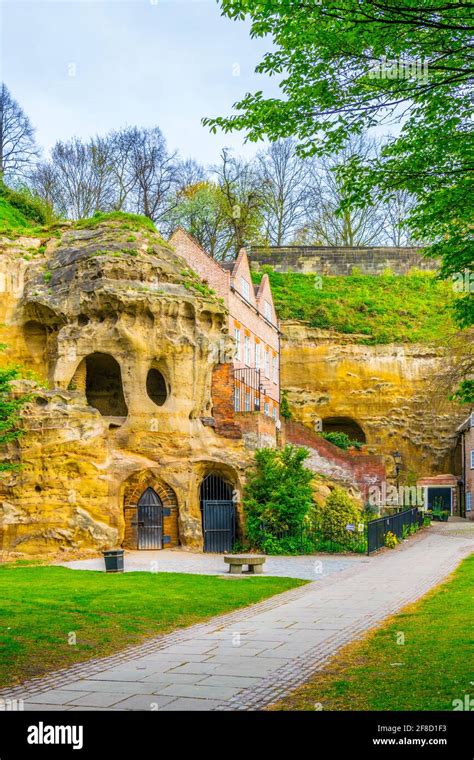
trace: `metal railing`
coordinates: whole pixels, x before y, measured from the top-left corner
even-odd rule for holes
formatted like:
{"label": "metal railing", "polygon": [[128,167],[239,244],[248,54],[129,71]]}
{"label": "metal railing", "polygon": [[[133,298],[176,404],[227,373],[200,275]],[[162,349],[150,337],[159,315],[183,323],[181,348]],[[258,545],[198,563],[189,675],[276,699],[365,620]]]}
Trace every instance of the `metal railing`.
{"label": "metal railing", "polygon": [[241,369],[234,369],[234,408],[236,412],[259,412],[261,409],[261,397],[262,393],[261,382],[261,371],[254,368],[243,368]]}
{"label": "metal railing", "polygon": [[367,553],[369,554],[385,546],[385,538],[388,532],[392,533],[400,540],[404,538],[403,533],[404,527],[410,528],[414,524],[421,526],[423,523],[423,514],[415,507],[395,514],[387,517],[378,518],[369,522],[367,528]]}

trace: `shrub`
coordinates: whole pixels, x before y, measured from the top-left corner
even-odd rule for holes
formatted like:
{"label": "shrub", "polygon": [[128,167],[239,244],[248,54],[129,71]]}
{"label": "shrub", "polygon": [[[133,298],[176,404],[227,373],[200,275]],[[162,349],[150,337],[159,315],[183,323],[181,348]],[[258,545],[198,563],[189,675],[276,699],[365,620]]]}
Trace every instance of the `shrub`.
{"label": "shrub", "polygon": [[338,447],[345,450],[351,447],[356,447],[354,448],[361,449],[362,443],[358,441],[350,439],[346,433],[338,431],[332,431],[330,432],[322,432],[320,435],[325,439],[332,443]]}
{"label": "shrub", "polygon": [[331,493],[326,500],[325,506],[321,511],[321,518],[320,527],[323,540],[333,542],[338,544],[345,548],[352,548],[356,537],[352,532],[347,530],[347,524],[353,524],[357,532],[358,525],[362,520],[362,512],[358,506],[342,488],[336,487]]}
{"label": "shrub", "polygon": [[397,546],[398,542],[397,536],[390,531],[386,533],[384,541],[385,547],[393,549]]}
{"label": "shrub", "polygon": [[[21,410],[25,403],[31,400],[31,396],[27,394],[20,395],[13,392],[12,383],[21,377],[20,369],[17,367],[5,367],[0,369],[0,449],[4,449],[6,445],[15,441],[24,433],[21,427]],[[18,466],[5,460],[0,462],[0,472],[13,470]]]}
{"label": "shrub", "polygon": [[[255,466],[248,478],[244,492],[243,503],[246,522],[246,531],[248,538],[253,545],[270,553],[287,553],[290,548],[295,549],[304,519],[313,503],[311,483],[314,474],[303,465],[308,455],[308,450],[288,445],[281,449],[262,448],[255,452]],[[293,533],[297,538],[282,537],[281,533]]]}
{"label": "shrub", "polygon": [[280,407],[280,417],[287,421],[292,419],[292,413],[289,404],[287,396],[289,391],[282,391]]}

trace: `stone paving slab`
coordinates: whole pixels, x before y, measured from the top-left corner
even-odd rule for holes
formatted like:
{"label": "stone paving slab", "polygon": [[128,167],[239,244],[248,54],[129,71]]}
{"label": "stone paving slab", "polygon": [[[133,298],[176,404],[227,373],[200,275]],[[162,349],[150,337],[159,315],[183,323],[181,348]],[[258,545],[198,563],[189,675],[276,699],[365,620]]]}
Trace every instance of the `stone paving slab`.
{"label": "stone paving slab", "polygon": [[135,710],[246,710],[258,709],[272,702],[304,681],[327,662],[340,647],[360,636],[408,603],[417,599],[446,577],[463,558],[474,551],[474,532],[453,535],[438,528],[419,534],[396,550],[383,552],[364,562],[355,563],[338,573],[243,609],[217,617],[209,621],[150,640],[109,657],[86,662],[12,688],[0,690],[0,697],[25,699],[25,709],[62,709],[70,711],[82,709]]}

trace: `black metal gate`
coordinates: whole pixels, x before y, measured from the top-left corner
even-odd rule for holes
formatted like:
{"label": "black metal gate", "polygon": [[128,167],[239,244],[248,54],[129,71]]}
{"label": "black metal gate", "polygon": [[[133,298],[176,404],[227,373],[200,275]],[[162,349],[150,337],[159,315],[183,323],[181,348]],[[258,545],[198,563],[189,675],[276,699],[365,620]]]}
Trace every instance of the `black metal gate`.
{"label": "black metal gate", "polygon": [[232,496],[232,487],[219,476],[210,474],[206,477],[201,486],[201,502],[204,543],[204,552],[221,553],[231,551],[235,540],[235,508]]}
{"label": "black metal gate", "polygon": [[149,486],[139,499],[137,507],[137,539],[138,549],[143,550],[151,550],[162,549],[163,541],[163,508],[162,503],[159,497],[153,489]]}

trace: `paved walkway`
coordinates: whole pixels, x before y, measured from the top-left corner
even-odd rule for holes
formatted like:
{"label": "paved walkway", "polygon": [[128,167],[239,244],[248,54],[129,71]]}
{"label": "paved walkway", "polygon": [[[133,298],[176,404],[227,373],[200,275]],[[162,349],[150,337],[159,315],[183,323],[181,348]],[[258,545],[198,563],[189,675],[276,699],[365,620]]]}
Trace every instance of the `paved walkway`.
{"label": "paved walkway", "polygon": [[[214,574],[219,575],[228,573],[228,567],[225,563],[221,554],[194,553],[178,549],[172,549],[164,551],[126,551],[124,567],[125,571],[174,572],[197,574]],[[296,578],[313,581],[353,567],[358,564],[370,562],[365,555],[345,556],[333,556],[325,554],[306,556],[280,556],[268,557],[264,566],[265,575]],[[92,559],[72,561],[60,564],[70,568],[85,570],[104,570],[104,562],[102,557]]]}
{"label": "paved walkway", "polygon": [[340,572],[247,608],[215,618],[208,622],[148,641],[111,657],[88,662],[0,692],[0,697],[24,699],[26,710],[248,710],[262,708],[304,681],[342,646],[360,635],[406,604],[420,597],[452,571],[463,558],[474,551],[474,525],[462,530],[447,524],[433,527],[402,545],[399,549],[374,556],[367,562],[357,562]]}

